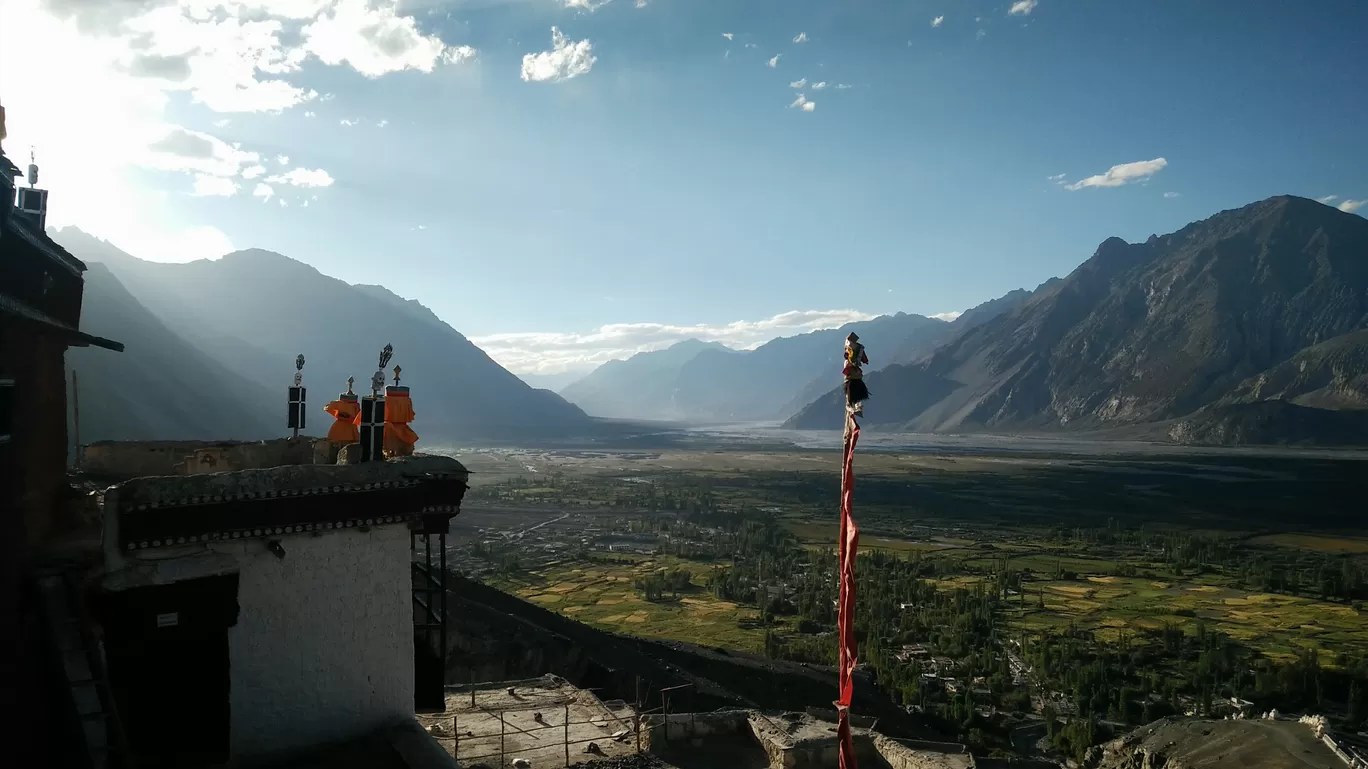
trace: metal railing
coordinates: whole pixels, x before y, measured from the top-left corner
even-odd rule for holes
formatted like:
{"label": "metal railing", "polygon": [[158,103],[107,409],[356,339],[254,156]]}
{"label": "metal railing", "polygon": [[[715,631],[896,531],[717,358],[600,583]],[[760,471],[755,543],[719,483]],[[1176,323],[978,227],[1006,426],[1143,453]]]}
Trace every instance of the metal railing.
{"label": "metal railing", "polygon": [[[460,730],[461,713],[452,714],[452,756],[459,762],[469,763],[497,757],[500,768],[511,757],[534,752],[542,753],[557,746],[555,742],[525,747],[511,747],[508,743],[509,731],[538,740],[538,734],[557,729],[561,730],[559,745],[563,748],[564,767],[572,767],[571,746],[611,740],[620,742],[631,736],[634,740],[636,754],[642,751],[642,713],[632,713],[630,728],[620,729],[611,734],[571,739],[571,726],[603,726],[611,720],[624,727],[628,726],[623,719],[604,707],[607,717],[595,716],[578,721],[570,721],[570,701],[561,703],[562,718],[560,723],[547,723],[545,718],[536,719],[539,725],[531,728],[523,728],[511,723],[505,716],[512,712],[534,712],[540,715],[538,708],[545,705],[521,706],[514,708],[479,709],[478,715],[484,718],[495,718],[499,723],[499,750],[474,755],[461,753],[462,739],[473,742],[493,739],[492,733],[475,737],[465,737]],[[603,755],[592,755],[584,760],[595,760]],[[466,712],[467,719],[474,714]]]}

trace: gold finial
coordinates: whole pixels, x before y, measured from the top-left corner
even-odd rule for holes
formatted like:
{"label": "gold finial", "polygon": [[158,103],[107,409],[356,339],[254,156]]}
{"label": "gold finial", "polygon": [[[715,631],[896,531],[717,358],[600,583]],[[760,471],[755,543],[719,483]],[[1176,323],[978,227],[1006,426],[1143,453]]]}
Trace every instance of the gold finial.
{"label": "gold finial", "polygon": [[399,386],[400,376],[402,369],[399,365],[396,365],[393,370],[394,372],[394,377],[395,387]]}

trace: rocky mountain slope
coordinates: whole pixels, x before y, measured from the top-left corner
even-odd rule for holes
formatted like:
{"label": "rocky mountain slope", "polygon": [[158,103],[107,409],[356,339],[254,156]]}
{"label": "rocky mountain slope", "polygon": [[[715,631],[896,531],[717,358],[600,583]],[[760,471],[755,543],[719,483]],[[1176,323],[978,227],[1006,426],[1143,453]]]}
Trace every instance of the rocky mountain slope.
{"label": "rocky mountain slope", "polygon": [[83,444],[106,439],[227,439],[256,440],[285,435],[285,399],[283,391],[275,392],[236,373],[183,340],[140,304],[104,264],[91,263],[86,273],[81,325],[84,330],[125,343],[125,351],[117,353],[93,347],[69,349],[66,358],[68,370],[77,374],[80,415],[80,439]]}
{"label": "rocky mountain slope", "polygon": [[471,438],[510,439],[574,435],[592,431],[595,423],[579,409],[553,393],[529,387],[419,303],[401,298],[380,286],[352,286],[287,257],[264,250],[239,251],[220,258],[177,265],[142,261],[71,227],[51,235],[85,262],[102,262],[153,316],[211,359],[274,396],[267,415],[283,414],[285,393],[293,377],[295,355],[305,355],[304,383],[310,388],[310,424],[326,424],[321,405],[344,389],[347,376],[355,377],[357,392],[365,391],[383,345],[394,345],[393,365],[403,366],[402,383],[412,386],[418,421],[414,427],[428,445]]}
{"label": "rocky mountain slope", "polygon": [[[953,432],[1101,429],[1179,419],[1209,406],[1270,400],[1281,395],[1346,406],[1361,397],[1363,368],[1356,368],[1362,338],[1349,335],[1368,327],[1368,220],[1307,199],[1280,196],[1219,214],[1174,233],[1132,245],[1112,237],[1068,277],[1040,289],[1020,307],[968,331],[917,363],[890,367],[866,377],[872,394],[866,421],[892,429]],[[796,414],[787,426],[808,429],[836,429],[842,421],[839,391],[834,390]],[[1235,431],[1243,442],[1278,442],[1278,435],[1255,429]]]}

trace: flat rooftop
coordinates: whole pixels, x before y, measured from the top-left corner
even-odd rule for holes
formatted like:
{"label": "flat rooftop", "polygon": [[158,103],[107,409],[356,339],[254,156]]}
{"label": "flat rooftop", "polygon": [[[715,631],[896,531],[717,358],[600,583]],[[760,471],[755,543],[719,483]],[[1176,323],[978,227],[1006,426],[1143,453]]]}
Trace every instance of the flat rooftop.
{"label": "flat rooftop", "polygon": [[[483,683],[447,688],[445,714],[418,714],[418,721],[463,767],[511,765],[515,759],[525,759],[534,767],[565,766],[567,751],[570,765],[637,754],[637,746],[633,723],[635,708],[620,701],[603,702],[590,691],[582,690],[557,677],[547,676],[538,679]],[[591,743],[598,748],[597,752],[587,752]]]}

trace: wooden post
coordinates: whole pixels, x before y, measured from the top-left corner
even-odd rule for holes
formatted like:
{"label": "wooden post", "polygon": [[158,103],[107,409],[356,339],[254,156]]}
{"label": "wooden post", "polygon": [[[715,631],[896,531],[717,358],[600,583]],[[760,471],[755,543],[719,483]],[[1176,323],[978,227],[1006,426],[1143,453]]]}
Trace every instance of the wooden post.
{"label": "wooden post", "polygon": [[565,766],[570,767],[570,748],[569,713],[568,702],[564,706],[564,726],[565,746],[564,750],[565,754]]}
{"label": "wooden post", "polygon": [[504,764],[505,750],[505,727],[506,723],[504,719],[504,715],[502,711],[496,713],[501,725],[500,738],[500,767],[502,768]]}
{"label": "wooden post", "polygon": [[634,713],[634,724],[636,743],[636,750],[637,754],[641,754],[641,739],[642,717],[640,712]]}
{"label": "wooden post", "polygon": [[459,743],[460,739],[459,724],[459,714],[453,714],[453,740],[454,740],[452,757],[454,761],[458,762],[459,758]]}
{"label": "wooden post", "polygon": [[79,408],[79,394],[77,373],[73,368],[72,375],[73,421],[74,425],[74,440],[75,444],[74,461],[75,468],[79,470],[81,459],[80,451]]}

